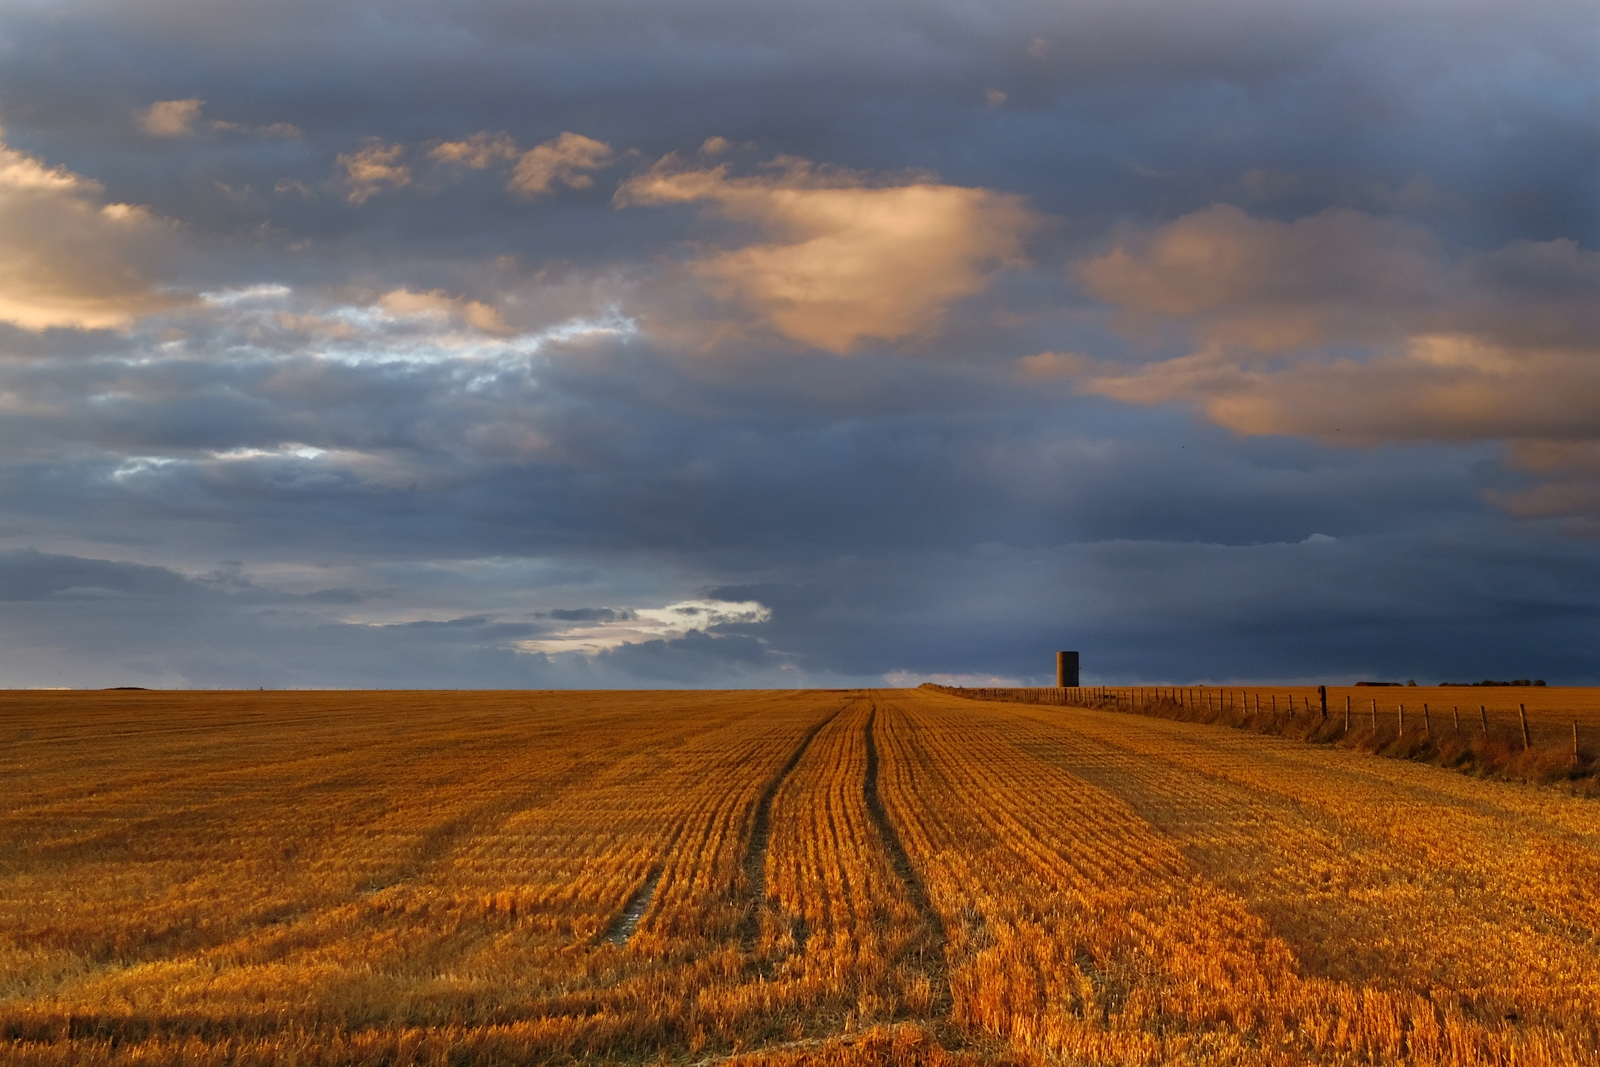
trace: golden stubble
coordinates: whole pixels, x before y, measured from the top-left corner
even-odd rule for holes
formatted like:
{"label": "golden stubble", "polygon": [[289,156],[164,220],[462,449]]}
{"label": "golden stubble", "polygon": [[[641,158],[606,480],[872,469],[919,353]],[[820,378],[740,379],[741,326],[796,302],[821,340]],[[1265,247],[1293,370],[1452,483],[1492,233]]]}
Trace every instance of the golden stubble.
{"label": "golden stubble", "polygon": [[558,1062],[799,1063],[1573,1064],[1591,1061],[1600,1029],[1596,904],[1600,851],[1591,801],[1322,746],[1107,711],[982,703],[925,691],[772,693],[13,693],[0,696],[0,1013],[5,1063],[301,1064]]}

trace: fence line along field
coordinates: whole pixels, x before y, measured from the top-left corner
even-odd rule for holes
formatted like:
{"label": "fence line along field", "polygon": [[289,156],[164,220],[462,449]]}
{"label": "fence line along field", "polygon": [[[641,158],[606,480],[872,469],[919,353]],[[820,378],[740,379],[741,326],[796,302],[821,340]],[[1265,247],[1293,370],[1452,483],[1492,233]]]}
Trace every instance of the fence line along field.
{"label": "fence line along field", "polygon": [[1600,1063],[1600,808],[1594,800],[1340,749],[1106,709],[976,701],[920,690],[744,693],[7,693],[0,702],[0,1061],[9,1064],[817,1064],[1572,1065]]}
{"label": "fence line along field", "polygon": [[927,688],[971,699],[1029,704],[1102,708],[1187,721],[1217,723],[1458,768],[1464,772],[1522,781],[1560,783],[1574,792],[1600,797],[1600,690],[1500,684],[1483,686],[1221,687],[1138,686],[1130,687],[958,688],[925,684]]}

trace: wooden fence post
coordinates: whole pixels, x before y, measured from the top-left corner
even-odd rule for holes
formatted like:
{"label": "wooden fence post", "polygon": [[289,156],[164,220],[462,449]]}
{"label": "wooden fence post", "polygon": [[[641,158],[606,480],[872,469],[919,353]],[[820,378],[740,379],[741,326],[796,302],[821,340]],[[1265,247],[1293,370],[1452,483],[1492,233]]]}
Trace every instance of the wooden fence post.
{"label": "wooden fence post", "polygon": [[1327,702],[1327,693],[1325,685],[1318,685],[1318,691],[1320,704],[1321,718],[1324,722],[1328,719]]}
{"label": "wooden fence post", "polygon": [[1399,730],[1402,736],[1405,728],[1405,711],[1403,703],[1398,705],[1398,715]]}
{"label": "wooden fence post", "polygon": [[1459,711],[1459,706],[1453,706],[1452,709],[1454,728],[1455,732],[1459,734],[1460,730]]}
{"label": "wooden fence post", "polygon": [[1431,737],[1431,718],[1429,706],[1425,701],[1423,707],[1425,731],[1425,736]]}
{"label": "wooden fence post", "polygon": [[1372,729],[1375,736],[1377,731],[1377,711],[1375,697],[1371,701],[1371,717]]}
{"label": "wooden fence post", "polygon": [[1347,734],[1350,729],[1351,707],[1351,698],[1348,694],[1345,698],[1344,730]]}
{"label": "wooden fence post", "polygon": [[1578,725],[1575,718],[1572,723],[1572,750],[1574,763],[1578,762],[1580,758],[1579,753],[1578,730]]}
{"label": "wooden fence post", "polygon": [[1519,703],[1519,714],[1520,718],[1525,751],[1531,747],[1531,740],[1528,722],[1525,709],[1525,704]]}

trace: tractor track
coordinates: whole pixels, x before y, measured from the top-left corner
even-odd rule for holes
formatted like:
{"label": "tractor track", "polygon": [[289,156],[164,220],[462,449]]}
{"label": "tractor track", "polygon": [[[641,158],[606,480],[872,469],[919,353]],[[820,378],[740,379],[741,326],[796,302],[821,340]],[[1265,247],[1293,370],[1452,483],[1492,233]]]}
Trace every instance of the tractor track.
{"label": "tractor track", "polygon": [[753,951],[760,934],[761,912],[767,898],[765,872],[770,840],[770,819],[772,805],[778,791],[799,764],[817,734],[844,711],[840,708],[810,728],[796,747],[790,757],[763,791],[757,802],[744,864],[751,904],[740,935],[746,952]]}
{"label": "tractor track", "polygon": [[878,705],[874,702],[865,727],[867,760],[864,788],[867,810],[877,829],[893,869],[906,888],[908,898],[917,911],[926,931],[926,941],[918,950],[919,966],[934,988],[934,1001],[931,1016],[948,1016],[952,1003],[946,961],[947,936],[942,922],[892,820],[883,803],[879,787],[879,755],[875,735]]}

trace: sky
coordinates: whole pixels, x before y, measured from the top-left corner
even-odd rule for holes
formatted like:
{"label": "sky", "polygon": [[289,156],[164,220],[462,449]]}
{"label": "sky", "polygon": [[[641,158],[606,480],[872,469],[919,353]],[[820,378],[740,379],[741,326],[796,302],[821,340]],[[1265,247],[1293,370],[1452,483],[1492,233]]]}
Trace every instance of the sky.
{"label": "sky", "polygon": [[1056,649],[1080,650],[1085,684],[1544,678],[1554,684],[1600,683],[1600,27],[1591,4],[1565,0],[940,2],[167,0],[0,0],[0,686],[596,688],[1051,684]]}

